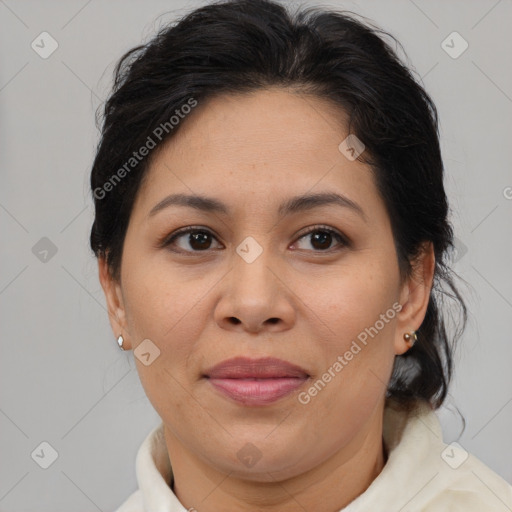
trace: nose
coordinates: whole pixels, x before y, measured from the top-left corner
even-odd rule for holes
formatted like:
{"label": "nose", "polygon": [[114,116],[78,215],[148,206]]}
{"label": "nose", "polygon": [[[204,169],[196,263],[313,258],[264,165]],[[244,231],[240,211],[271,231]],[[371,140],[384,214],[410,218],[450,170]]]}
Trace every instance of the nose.
{"label": "nose", "polygon": [[272,332],[278,332],[290,329],[293,325],[295,318],[294,296],[283,272],[272,258],[269,250],[264,250],[255,260],[249,263],[236,253],[233,257],[233,267],[219,284],[219,288],[221,296],[216,305],[214,316],[215,320],[220,327],[226,330],[255,333],[259,333],[263,331]]}

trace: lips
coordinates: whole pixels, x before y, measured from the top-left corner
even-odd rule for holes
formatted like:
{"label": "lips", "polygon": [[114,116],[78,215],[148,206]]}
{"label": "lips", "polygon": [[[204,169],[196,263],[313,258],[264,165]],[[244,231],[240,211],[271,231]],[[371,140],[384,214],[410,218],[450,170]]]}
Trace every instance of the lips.
{"label": "lips", "polygon": [[272,358],[251,359],[243,357],[237,357],[222,362],[207,370],[204,376],[217,392],[243,405],[264,405],[272,403],[290,394],[304,384],[310,376],[303,368],[283,360]]}

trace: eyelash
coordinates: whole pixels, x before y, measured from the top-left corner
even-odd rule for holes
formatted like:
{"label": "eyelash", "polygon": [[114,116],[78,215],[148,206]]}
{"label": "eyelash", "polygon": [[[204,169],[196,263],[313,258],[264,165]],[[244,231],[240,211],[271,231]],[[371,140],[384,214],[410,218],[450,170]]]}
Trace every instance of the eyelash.
{"label": "eyelash", "polygon": [[[208,229],[200,226],[191,226],[189,227],[180,229],[172,233],[171,235],[163,237],[158,243],[158,248],[169,248],[177,238],[186,234],[201,232],[209,235],[216,239],[215,235]],[[336,238],[341,247],[347,247],[351,245],[348,239],[336,230],[323,225],[316,225],[311,227],[305,232],[298,236],[297,241],[313,233],[318,232],[328,233]],[[168,249],[174,252],[188,254],[192,253],[199,254],[208,252],[212,249],[206,249],[201,251]],[[312,251],[316,253],[329,253],[333,252],[333,248],[329,249]]]}

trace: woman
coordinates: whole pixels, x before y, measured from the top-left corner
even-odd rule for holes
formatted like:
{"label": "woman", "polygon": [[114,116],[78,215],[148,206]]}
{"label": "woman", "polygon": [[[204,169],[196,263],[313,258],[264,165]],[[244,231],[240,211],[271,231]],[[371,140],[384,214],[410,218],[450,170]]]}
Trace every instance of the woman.
{"label": "woman", "polygon": [[466,312],[447,263],[453,239],[445,193],[435,105],[385,41],[387,34],[347,14],[307,9],[293,15],[271,1],[238,0],[213,4],[195,10],[173,26],[165,27],[153,40],[128,52],[117,65],[114,91],[106,103],[101,139],[90,177],[96,211],[91,236],[113,331],[122,350],[133,350],[141,383],[163,422],[150,433],[139,449],[136,465],[139,487],[117,512],[164,511],[379,511],[506,510],[512,507],[512,487],[458,445],[445,445],[435,411],[445,400],[452,368],[453,335],[448,334],[443,317],[443,296],[455,298],[464,320]]}

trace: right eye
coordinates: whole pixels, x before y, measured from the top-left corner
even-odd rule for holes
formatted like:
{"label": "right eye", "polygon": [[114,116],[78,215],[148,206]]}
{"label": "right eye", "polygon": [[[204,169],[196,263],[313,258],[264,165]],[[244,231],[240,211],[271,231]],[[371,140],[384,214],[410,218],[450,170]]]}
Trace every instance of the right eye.
{"label": "right eye", "polygon": [[[198,252],[204,252],[211,249],[212,239],[217,240],[215,236],[207,229],[199,227],[189,227],[178,230],[164,239],[160,245],[161,247],[165,247],[174,252],[187,252],[191,253]],[[174,249],[178,246],[178,250]]]}

